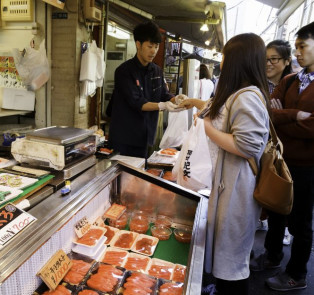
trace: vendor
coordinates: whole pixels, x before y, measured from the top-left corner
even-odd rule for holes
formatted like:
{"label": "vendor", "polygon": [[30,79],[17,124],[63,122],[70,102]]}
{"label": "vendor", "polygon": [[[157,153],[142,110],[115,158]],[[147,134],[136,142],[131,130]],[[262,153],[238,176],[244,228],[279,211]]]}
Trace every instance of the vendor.
{"label": "vendor", "polygon": [[111,121],[109,131],[109,142],[111,147],[122,155],[147,158],[147,152],[148,146],[152,146],[154,143],[158,120],[158,110],[177,111],[177,105],[174,104],[176,98],[170,94],[164,79],[162,69],[152,62],[158,51],[161,40],[161,34],[157,25],[151,21],[137,25],[133,31],[137,52],[136,56],[120,65],[115,72],[115,85],[111,103],[112,103]]}

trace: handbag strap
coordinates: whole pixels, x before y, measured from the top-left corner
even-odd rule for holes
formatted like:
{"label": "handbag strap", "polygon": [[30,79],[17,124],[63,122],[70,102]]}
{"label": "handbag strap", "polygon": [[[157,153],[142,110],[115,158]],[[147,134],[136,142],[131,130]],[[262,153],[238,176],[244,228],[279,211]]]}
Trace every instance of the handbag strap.
{"label": "handbag strap", "polygon": [[[271,119],[269,118],[269,139],[270,141],[271,139],[274,144],[274,145],[279,151],[281,153],[283,152],[283,148],[281,143],[280,143]],[[230,116],[231,108],[233,104],[240,94],[244,92],[249,91],[256,93],[265,107],[266,109],[266,104],[263,98],[259,92],[253,89],[243,89],[236,93],[236,94],[234,98],[229,107],[228,118],[228,130],[229,128],[229,120]],[[255,176],[258,174],[258,168],[255,160],[252,156],[251,158],[247,159],[252,170]]]}

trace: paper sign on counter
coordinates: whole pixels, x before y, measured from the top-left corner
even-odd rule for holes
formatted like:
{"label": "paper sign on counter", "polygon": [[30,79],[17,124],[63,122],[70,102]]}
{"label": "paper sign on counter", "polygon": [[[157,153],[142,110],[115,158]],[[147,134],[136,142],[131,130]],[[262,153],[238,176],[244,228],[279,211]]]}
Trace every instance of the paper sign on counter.
{"label": "paper sign on counter", "polygon": [[37,220],[37,219],[28,213],[18,208],[14,205],[12,203],[8,203],[8,204],[1,208],[0,209],[0,249],[4,247],[21,231],[25,228],[29,226],[33,222]]}
{"label": "paper sign on counter", "polygon": [[74,227],[75,229],[75,231],[78,237],[80,238],[89,231],[92,225],[91,225],[86,217],[83,217],[80,221],[76,223]]}
{"label": "paper sign on counter", "polygon": [[69,257],[66,255],[64,251],[60,249],[56,252],[42,268],[37,274],[43,280],[50,290],[55,290],[68,271],[69,271],[73,264]]}

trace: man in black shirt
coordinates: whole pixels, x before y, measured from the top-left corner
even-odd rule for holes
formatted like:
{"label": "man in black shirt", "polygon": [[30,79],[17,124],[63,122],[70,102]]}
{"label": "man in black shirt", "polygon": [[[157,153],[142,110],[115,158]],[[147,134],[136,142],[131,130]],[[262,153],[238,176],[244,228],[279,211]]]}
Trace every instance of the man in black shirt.
{"label": "man in black shirt", "polygon": [[158,110],[178,111],[183,109],[178,109],[175,103],[175,97],[169,93],[161,68],[152,62],[158,51],[161,40],[161,35],[158,27],[153,21],[137,25],[133,31],[137,52],[136,56],[120,65],[115,72],[115,84],[112,99],[112,109],[110,126],[109,131],[109,143],[114,150],[118,151],[123,155],[147,158],[147,146],[152,146],[154,142],[158,120]]}

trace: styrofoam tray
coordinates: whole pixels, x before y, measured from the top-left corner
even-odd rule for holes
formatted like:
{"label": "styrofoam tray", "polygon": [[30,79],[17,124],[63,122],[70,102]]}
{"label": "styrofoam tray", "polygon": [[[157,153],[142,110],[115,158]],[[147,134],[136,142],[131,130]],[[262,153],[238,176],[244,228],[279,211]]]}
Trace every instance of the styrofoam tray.
{"label": "styrofoam tray", "polygon": [[[133,253],[129,253],[129,254],[124,263],[122,266],[123,267],[128,270],[138,271],[142,272],[147,273],[147,269],[150,265],[151,261],[151,259],[150,257],[139,254]],[[135,262],[138,261],[142,261],[143,265],[144,266],[139,265],[140,264]],[[132,261],[134,259],[137,261]],[[145,265],[144,264],[144,262],[146,262]],[[130,264],[131,262],[131,266]]]}
{"label": "styrofoam tray", "polygon": [[172,158],[177,158],[179,154],[179,151],[177,151],[174,155],[170,155],[162,153],[162,151],[164,149],[159,150],[157,153],[158,155]]}
{"label": "styrofoam tray", "polygon": [[[110,246],[118,248],[125,250],[130,250],[132,247],[138,235],[138,233],[133,232],[124,230],[120,230],[119,233],[118,231],[112,240],[111,239]],[[133,238],[131,242],[127,245],[125,247],[117,245],[116,243],[117,243],[122,235],[123,235],[126,234],[132,235]]]}
{"label": "styrofoam tray", "polygon": [[[150,236],[143,234],[139,234],[136,239],[131,249],[131,251],[144,255],[148,256],[152,256],[156,248],[159,241],[159,239],[155,237]],[[135,248],[137,248],[137,243],[143,239],[147,239],[152,241],[152,245],[150,251],[148,252],[145,251],[145,249],[140,250]]]}
{"label": "styrofoam tray", "polygon": [[[113,265],[122,266],[124,263],[129,254],[129,252],[128,251],[113,247],[108,247],[102,256],[99,261],[102,262]],[[110,259],[110,252],[120,253],[121,255],[125,255],[123,258],[119,259],[113,259],[115,258]],[[108,258],[107,256],[108,254]]]}
{"label": "styrofoam tray", "polygon": [[[179,282],[183,283],[184,282],[184,278],[186,273],[186,266],[179,264],[175,264],[173,274],[172,272],[171,280],[176,281],[174,282]],[[179,279],[179,280],[175,278],[175,273],[176,269],[184,269],[184,275],[183,279]]]}
{"label": "styrofoam tray", "polygon": [[[114,236],[109,241],[108,236],[106,241],[105,244],[110,244],[111,240],[114,239],[114,238],[117,233],[118,231],[119,233],[119,229],[117,228],[106,225],[105,226],[106,229],[110,229],[110,230],[114,231]],[[106,236],[106,233],[105,234]]]}
{"label": "styrofoam tray", "polygon": [[77,253],[91,257],[97,254],[98,250],[103,246],[107,238],[104,236],[102,236],[94,246],[90,246],[73,242],[74,244],[72,248],[72,251]]}
{"label": "styrofoam tray", "polygon": [[[152,258],[150,264],[147,269],[147,273],[152,276],[169,280],[171,279],[174,269],[175,265],[173,263],[163,260],[155,258]],[[163,267],[168,270],[166,274],[166,272],[163,272],[164,275],[162,276],[159,274],[153,273],[151,272],[154,265]]]}
{"label": "styrofoam tray", "polygon": [[90,257],[96,260],[96,261],[100,261],[100,260],[103,256],[107,248],[107,245],[103,244],[102,243],[99,249],[93,256],[88,256]]}

